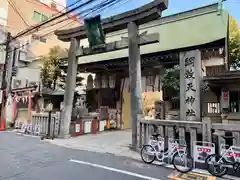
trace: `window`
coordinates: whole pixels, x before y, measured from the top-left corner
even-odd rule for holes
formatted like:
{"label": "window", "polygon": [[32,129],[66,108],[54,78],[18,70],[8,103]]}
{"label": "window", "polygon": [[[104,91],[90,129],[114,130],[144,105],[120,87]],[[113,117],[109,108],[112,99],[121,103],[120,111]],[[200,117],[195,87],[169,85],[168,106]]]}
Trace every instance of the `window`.
{"label": "window", "polygon": [[44,21],[48,19],[48,17],[42,14],[41,21]]}
{"label": "window", "polygon": [[208,113],[220,113],[220,103],[214,102],[210,102],[212,103],[207,103],[208,109]]}
{"label": "window", "polygon": [[230,96],[230,111],[233,112],[240,112],[240,92],[236,91],[231,91],[229,92]]}
{"label": "window", "polygon": [[39,36],[38,36],[34,34],[32,34],[32,40],[39,40]]}
{"label": "window", "polygon": [[39,40],[41,42],[46,43],[47,39],[43,37],[39,36],[35,34],[32,34],[32,40],[34,41]]}
{"label": "window", "polygon": [[41,13],[34,11],[33,19],[37,21],[41,21]]}
{"label": "window", "polygon": [[46,41],[46,38],[42,37],[40,37],[39,41],[40,39],[40,42],[46,43],[47,39]]}
{"label": "window", "polygon": [[34,20],[39,21],[44,21],[48,19],[49,18],[45,15],[36,11],[34,11],[33,18]]}

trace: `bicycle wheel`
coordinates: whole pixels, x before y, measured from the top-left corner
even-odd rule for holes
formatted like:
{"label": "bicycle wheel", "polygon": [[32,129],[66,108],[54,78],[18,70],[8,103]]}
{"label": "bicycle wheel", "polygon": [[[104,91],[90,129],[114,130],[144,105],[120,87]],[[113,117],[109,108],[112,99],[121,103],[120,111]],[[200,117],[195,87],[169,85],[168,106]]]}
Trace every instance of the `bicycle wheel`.
{"label": "bicycle wheel", "polygon": [[221,160],[221,162],[216,162],[216,159],[220,159],[220,156],[216,155],[217,154],[213,154],[211,155],[210,155],[206,158],[205,163],[207,167],[208,172],[213,175],[219,177],[221,177],[227,173],[228,169],[229,168],[225,167],[224,167],[220,165],[225,163]]}
{"label": "bicycle wheel", "polygon": [[180,172],[182,173],[186,173],[191,171],[193,169],[194,161],[193,163],[193,158],[185,152],[183,151],[178,151],[173,155],[172,162],[172,163],[175,169]]}
{"label": "bicycle wheel", "polygon": [[[150,164],[156,159],[155,151],[153,147],[150,145],[144,145],[141,150],[141,157],[144,162]],[[146,155],[146,159],[145,157]]]}

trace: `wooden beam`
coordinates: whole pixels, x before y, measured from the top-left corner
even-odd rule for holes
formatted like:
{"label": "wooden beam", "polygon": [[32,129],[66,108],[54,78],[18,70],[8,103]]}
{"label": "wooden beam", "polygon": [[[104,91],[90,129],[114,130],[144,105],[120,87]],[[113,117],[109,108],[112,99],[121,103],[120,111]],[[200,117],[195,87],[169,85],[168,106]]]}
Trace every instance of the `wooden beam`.
{"label": "wooden beam", "polygon": [[[128,38],[126,37],[127,38],[122,38],[122,40],[118,41],[111,42],[106,44],[104,49],[101,49],[93,51],[88,47],[80,49],[78,53],[77,52],[77,57],[80,57],[88,55],[92,55],[96,54],[109,52],[123,49],[128,48]],[[140,35],[140,40],[139,45],[145,45],[154,43],[158,43],[159,41],[159,33],[154,33],[150,34],[146,34]]]}

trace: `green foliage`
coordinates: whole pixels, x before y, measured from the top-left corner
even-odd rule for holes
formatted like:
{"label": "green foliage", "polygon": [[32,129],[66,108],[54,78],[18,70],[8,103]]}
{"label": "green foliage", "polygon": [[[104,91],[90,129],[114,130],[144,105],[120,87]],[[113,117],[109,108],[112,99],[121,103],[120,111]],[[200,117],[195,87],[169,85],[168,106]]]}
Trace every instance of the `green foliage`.
{"label": "green foliage", "polygon": [[179,66],[175,66],[172,68],[166,69],[164,75],[162,76],[162,80],[163,88],[169,89],[179,92],[180,90],[180,75]]}
{"label": "green foliage", "polygon": [[[60,66],[64,63],[61,58],[67,55],[67,50],[63,49],[59,46],[55,46],[49,50],[49,54],[46,56],[41,57],[42,64],[41,71],[41,76],[42,82],[44,87],[47,87],[54,90],[58,87],[65,89],[66,79],[66,75],[68,74],[64,71],[67,71]],[[81,85],[81,81],[84,79],[78,75],[76,86]]]}
{"label": "green foliage", "polygon": [[230,17],[229,20],[229,47],[230,63],[231,67],[235,69],[239,69],[240,67],[240,29],[237,21],[232,17]]}

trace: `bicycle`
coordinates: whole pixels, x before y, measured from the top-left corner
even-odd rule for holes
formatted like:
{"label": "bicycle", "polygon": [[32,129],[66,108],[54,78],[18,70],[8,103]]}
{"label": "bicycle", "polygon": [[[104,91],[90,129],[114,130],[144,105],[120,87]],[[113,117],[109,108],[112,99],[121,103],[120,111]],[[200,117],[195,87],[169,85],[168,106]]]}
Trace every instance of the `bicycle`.
{"label": "bicycle", "polygon": [[[160,134],[154,134],[150,137],[149,144],[145,145],[141,148],[141,157],[144,162],[150,164],[156,160],[156,159],[161,162],[163,162],[165,158],[171,158],[171,161],[175,169],[182,173],[186,173],[192,170],[194,165],[193,160],[193,158],[187,153],[185,149],[186,147],[185,145],[181,146],[178,144],[177,140],[171,139],[169,137],[169,140],[172,144],[172,148],[166,149],[164,149],[164,138],[159,138]],[[183,170],[178,167],[179,163],[176,160],[179,158],[181,161],[181,163],[186,163],[190,162],[190,165],[186,164],[183,164],[183,166],[187,169]],[[151,159],[146,160],[144,156],[145,155],[147,155],[148,159],[150,157]]]}
{"label": "bicycle", "polygon": [[[224,144],[222,144],[221,147],[221,149],[226,149],[222,152],[219,153],[222,155],[213,154],[208,156],[205,161],[207,168],[209,173],[217,177],[221,177],[228,173],[228,168],[233,168],[235,172],[240,172],[240,153],[236,153],[236,151],[240,151],[240,146],[236,146],[232,145],[233,146],[228,146]],[[226,140],[228,139],[232,140],[236,138],[234,137],[226,136],[222,136],[222,138]],[[211,169],[212,167],[209,163],[211,160],[213,161],[213,169]],[[237,159],[237,155],[238,157],[239,159]]]}

